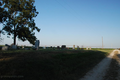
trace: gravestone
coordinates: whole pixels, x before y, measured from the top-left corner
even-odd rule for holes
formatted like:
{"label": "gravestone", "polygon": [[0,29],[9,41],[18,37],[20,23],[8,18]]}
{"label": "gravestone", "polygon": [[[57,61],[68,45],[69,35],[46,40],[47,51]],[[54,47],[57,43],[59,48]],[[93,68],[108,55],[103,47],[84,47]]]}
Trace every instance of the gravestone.
{"label": "gravestone", "polygon": [[24,46],[22,46],[22,49],[24,49]]}
{"label": "gravestone", "polygon": [[69,47],[66,48],[69,49]]}
{"label": "gravestone", "polygon": [[91,47],[88,49],[91,50]]}
{"label": "gravestone", "polygon": [[4,46],[3,45],[2,50],[8,50],[8,46]]}
{"label": "gravestone", "polygon": [[81,49],[82,50],[84,50],[84,46],[82,44]]}
{"label": "gravestone", "polygon": [[6,44],[4,45],[10,47],[10,45]]}
{"label": "gravestone", "polygon": [[35,45],[33,45],[32,48],[33,50],[37,50],[35,48]]}
{"label": "gravestone", "polygon": [[73,49],[75,49],[75,45],[73,45]]}
{"label": "gravestone", "polygon": [[39,48],[39,42],[40,44],[39,40],[36,40],[35,45],[36,50],[40,49]]}
{"label": "gravestone", "polygon": [[49,47],[52,49],[52,46]]}
{"label": "gravestone", "polygon": [[46,49],[46,45],[45,47],[42,48],[45,49]]}
{"label": "gravestone", "polygon": [[86,47],[86,50],[88,50],[88,47]]}
{"label": "gravestone", "polygon": [[58,47],[57,45],[57,49],[60,49],[59,45]]}
{"label": "gravestone", "polygon": [[13,49],[17,49],[17,45],[12,45],[11,48]]}
{"label": "gravestone", "polygon": [[79,46],[77,46],[77,50],[79,50]]}
{"label": "gravestone", "polygon": [[15,44],[13,43],[10,45],[11,49],[17,49],[17,45],[13,45]]}
{"label": "gravestone", "polygon": [[62,45],[61,49],[66,49],[66,45]]}
{"label": "gravestone", "polygon": [[55,50],[55,46],[54,45],[53,50]]}

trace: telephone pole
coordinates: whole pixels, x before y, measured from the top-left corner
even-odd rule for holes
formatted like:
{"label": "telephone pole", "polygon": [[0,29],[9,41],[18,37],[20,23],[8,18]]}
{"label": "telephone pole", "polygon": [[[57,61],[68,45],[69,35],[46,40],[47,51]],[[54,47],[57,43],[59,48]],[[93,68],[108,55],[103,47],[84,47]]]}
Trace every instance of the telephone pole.
{"label": "telephone pole", "polygon": [[102,38],[102,50],[103,48],[103,36]]}

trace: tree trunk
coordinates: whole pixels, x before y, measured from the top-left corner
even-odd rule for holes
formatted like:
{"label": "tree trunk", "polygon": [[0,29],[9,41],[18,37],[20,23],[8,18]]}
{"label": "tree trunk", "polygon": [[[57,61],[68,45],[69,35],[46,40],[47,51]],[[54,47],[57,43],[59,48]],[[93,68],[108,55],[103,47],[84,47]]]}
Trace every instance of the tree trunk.
{"label": "tree trunk", "polygon": [[14,27],[14,45],[16,45],[16,35],[15,24]]}
{"label": "tree trunk", "polygon": [[16,45],[16,38],[14,33],[14,45]]}

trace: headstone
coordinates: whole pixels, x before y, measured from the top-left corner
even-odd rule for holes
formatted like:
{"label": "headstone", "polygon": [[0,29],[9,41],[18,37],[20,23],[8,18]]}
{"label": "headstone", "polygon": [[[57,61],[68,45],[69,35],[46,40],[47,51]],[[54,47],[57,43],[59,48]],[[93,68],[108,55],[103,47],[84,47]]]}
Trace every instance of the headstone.
{"label": "headstone", "polygon": [[90,49],[91,51],[91,46]]}
{"label": "headstone", "polygon": [[52,48],[52,46],[49,47]]}
{"label": "headstone", "polygon": [[22,46],[22,49],[24,49],[24,46]]}
{"label": "headstone", "polygon": [[66,49],[66,45],[62,45],[61,48],[62,49]]}
{"label": "headstone", "polygon": [[8,50],[8,46],[4,46],[3,45],[2,50]]}
{"label": "headstone", "polygon": [[34,46],[33,44],[32,48],[36,47]]}
{"label": "headstone", "polygon": [[32,47],[33,50],[36,50],[34,44]]}
{"label": "headstone", "polygon": [[77,46],[77,50],[79,50],[79,46]]}
{"label": "headstone", "polygon": [[82,44],[81,49],[82,50],[84,50],[84,46]]}
{"label": "headstone", "polygon": [[7,44],[4,45],[9,47],[11,47]]}
{"label": "headstone", "polygon": [[39,40],[36,40],[35,45],[35,47],[38,51],[39,47],[39,42],[40,44]]}
{"label": "headstone", "polygon": [[73,49],[75,49],[75,45],[73,45]]}
{"label": "headstone", "polygon": [[69,47],[66,48],[69,49]]}
{"label": "headstone", "polygon": [[17,45],[12,45],[12,47],[11,45],[12,49],[17,49]]}
{"label": "headstone", "polygon": [[45,47],[42,48],[45,49],[46,49],[46,45]]}
{"label": "headstone", "polygon": [[86,50],[88,50],[88,47],[86,47]]}
{"label": "headstone", "polygon": [[10,46],[14,45],[14,44],[13,42]]}
{"label": "headstone", "polygon": [[53,50],[55,50],[55,46],[54,45]]}
{"label": "headstone", "polygon": [[58,47],[57,45],[57,49],[60,49],[59,45]]}

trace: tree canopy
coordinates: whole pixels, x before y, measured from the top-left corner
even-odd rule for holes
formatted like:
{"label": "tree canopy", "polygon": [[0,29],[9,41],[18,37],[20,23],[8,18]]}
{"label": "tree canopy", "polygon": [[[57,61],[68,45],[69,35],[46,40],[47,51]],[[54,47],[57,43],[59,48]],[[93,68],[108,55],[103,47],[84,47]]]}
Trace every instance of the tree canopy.
{"label": "tree canopy", "polygon": [[37,26],[36,28],[35,21],[36,20],[32,19],[38,15],[38,11],[37,13],[36,8],[34,5],[35,0],[34,2],[34,0],[1,0],[2,8],[0,9],[3,9],[7,11],[7,16],[8,14],[6,21],[5,19],[4,25],[2,30],[6,32],[8,36],[13,35],[14,37],[14,45],[16,45],[16,37],[21,40],[24,41],[28,40],[31,44],[35,44],[34,43],[37,38],[36,38],[34,30],[37,30],[39,32],[40,30]]}
{"label": "tree canopy", "polygon": [[0,23],[3,23],[6,19],[8,15],[7,14],[7,10],[6,12],[4,8],[2,8],[2,3],[0,1]]}

